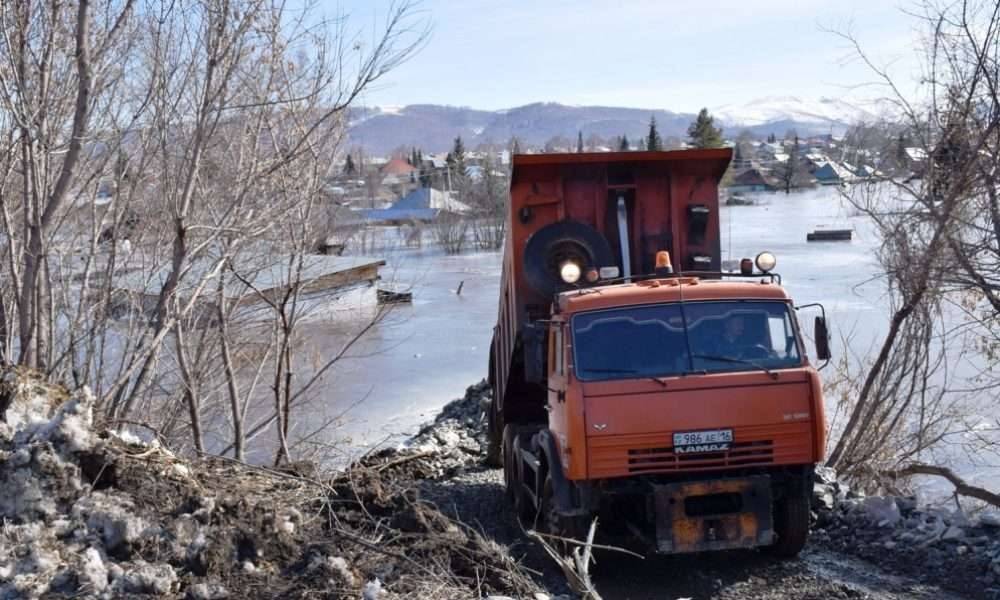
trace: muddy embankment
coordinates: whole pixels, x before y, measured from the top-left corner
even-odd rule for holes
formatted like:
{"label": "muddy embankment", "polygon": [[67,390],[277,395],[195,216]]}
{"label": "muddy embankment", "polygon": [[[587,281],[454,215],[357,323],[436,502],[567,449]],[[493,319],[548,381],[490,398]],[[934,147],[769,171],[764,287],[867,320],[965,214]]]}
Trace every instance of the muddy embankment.
{"label": "muddy embankment", "polygon": [[[553,598],[568,593],[562,575],[537,544],[526,538],[503,500],[501,472],[481,464],[486,442],[481,409],[489,391],[483,383],[469,388],[465,396],[451,403],[405,447],[374,452],[347,471],[323,476],[306,467],[275,471],[217,458],[184,460],[156,443],[144,443],[127,432],[104,431],[94,426],[89,393],[47,385],[25,372],[7,370],[0,381],[0,408],[6,407],[0,430],[0,598],[422,598]],[[815,532],[801,559],[778,563],[753,552],[642,559],[602,553],[593,569],[598,590],[604,599],[627,598],[996,598],[1000,530],[989,517],[971,520],[952,513],[919,509],[908,499],[863,499],[825,470],[815,489]]]}

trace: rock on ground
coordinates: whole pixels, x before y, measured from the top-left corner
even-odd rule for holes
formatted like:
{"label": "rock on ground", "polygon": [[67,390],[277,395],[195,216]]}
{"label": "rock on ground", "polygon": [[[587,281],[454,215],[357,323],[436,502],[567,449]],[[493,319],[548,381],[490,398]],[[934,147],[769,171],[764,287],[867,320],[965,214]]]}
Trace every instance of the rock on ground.
{"label": "rock on ground", "polygon": [[940,586],[972,598],[1000,598],[1000,528],[994,526],[991,512],[973,520],[960,511],[929,507],[920,508],[914,497],[882,496],[863,497],[851,491],[845,482],[837,480],[835,471],[817,472],[813,496],[814,523],[811,540],[813,544],[836,552],[860,557],[881,568],[928,585]]}

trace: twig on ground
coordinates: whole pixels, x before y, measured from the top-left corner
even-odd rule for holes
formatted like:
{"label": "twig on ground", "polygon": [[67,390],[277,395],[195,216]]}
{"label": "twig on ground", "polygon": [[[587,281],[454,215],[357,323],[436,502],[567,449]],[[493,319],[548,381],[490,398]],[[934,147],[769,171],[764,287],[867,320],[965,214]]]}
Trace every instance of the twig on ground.
{"label": "twig on ground", "polygon": [[414,454],[407,455],[378,466],[373,469],[375,472],[380,473],[385,470],[405,463],[414,460],[431,456],[435,453],[432,451],[425,451]]}
{"label": "twig on ground", "polygon": [[[568,557],[563,556],[546,541],[545,537],[534,531],[526,531],[527,535],[537,540],[543,548],[562,570],[572,591],[581,595],[582,600],[603,600],[590,580],[589,567],[593,559],[592,552],[594,547],[593,540],[596,533],[597,519],[595,518],[591,523],[586,542],[574,548]],[[572,540],[576,545],[581,543]]]}

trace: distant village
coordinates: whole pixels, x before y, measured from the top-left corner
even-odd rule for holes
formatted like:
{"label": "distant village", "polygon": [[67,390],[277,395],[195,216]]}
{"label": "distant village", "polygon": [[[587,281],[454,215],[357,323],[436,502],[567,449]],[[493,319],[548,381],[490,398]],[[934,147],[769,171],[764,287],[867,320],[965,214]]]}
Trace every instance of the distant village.
{"label": "distant village", "polygon": [[[910,145],[904,135],[859,125],[838,136],[834,134],[799,136],[791,129],[780,138],[773,134],[758,140],[745,132],[726,140],[707,114],[705,123],[693,123],[687,141],[673,137],[661,141],[652,120],[648,136],[632,141],[623,136],[607,139],[579,133],[575,142],[559,135],[539,147],[522,147],[516,138],[503,146],[485,145],[466,151],[461,138],[456,138],[451,151],[427,154],[416,148],[401,147],[386,156],[369,156],[359,147],[344,155],[325,189],[334,210],[332,229],[356,235],[360,225],[393,225],[406,227],[408,244],[417,245],[430,227],[446,250],[460,252],[467,243],[486,249],[498,248],[502,243],[503,209],[512,154],[521,153],[637,151],[651,149],[677,149],[697,147],[732,147],[733,159],[721,185],[729,204],[750,204],[762,193],[784,193],[821,186],[843,186],[890,177],[905,179],[919,176],[926,158],[924,149]],[[329,244],[332,251],[341,251],[347,242],[334,234]],[[484,228],[493,228],[492,235],[482,233]]]}

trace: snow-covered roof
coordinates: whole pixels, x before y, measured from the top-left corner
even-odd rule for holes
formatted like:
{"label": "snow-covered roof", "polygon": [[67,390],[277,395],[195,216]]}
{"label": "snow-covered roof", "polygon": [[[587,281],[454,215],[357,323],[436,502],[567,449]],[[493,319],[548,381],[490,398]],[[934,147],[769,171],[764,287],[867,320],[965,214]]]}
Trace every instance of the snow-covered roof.
{"label": "snow-covered roof", "polygon": [[916,162],[920,162],[924,161],[927,157],[927,153],[923,148],[917,147],[908,147],[903,149],[910,160]]}
{"label": "snow-covered roof", "polygon": [[437,169],[441,169],[445,168],[447,164],[444,156],[425,156],[424,159],[425,162],[429,162],[433,168]]}

